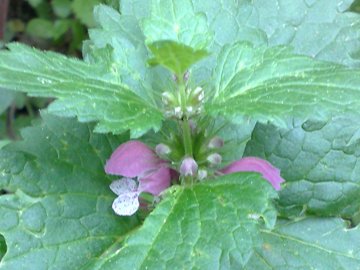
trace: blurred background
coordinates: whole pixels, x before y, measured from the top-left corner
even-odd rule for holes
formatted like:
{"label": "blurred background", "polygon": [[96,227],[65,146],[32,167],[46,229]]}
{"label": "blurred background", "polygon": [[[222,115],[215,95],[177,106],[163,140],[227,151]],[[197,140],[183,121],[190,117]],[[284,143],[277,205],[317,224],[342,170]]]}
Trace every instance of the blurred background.
{"label": "blurred background", "polygon": [[[101,3],[106,4],[118,9],[119,5],[119,0],[0,0],[0,48],[4,48],[5,44],[9,42],[21,42],[40,49],[46,50],[50,50],[75,57],[81,58],[81,50],[83,40],[87,39],[87,29],[95,26],[92,11],[94,6]],[[39,109],[45,108],[51,101],[51,99],[36,98],[28,97],[24,94],[11,92],[0,88],[0,148],[7,144],[12,140],[20,139],[20,130],[38,119],[39,113]]]}

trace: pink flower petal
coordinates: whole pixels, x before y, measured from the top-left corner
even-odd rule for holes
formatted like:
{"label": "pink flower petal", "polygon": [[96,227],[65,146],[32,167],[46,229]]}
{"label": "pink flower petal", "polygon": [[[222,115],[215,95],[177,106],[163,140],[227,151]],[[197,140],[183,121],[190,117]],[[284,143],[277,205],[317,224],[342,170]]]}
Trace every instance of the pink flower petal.
{"label": "pink flower petal", "polygon": [[122,178],[122,179],[114,181],[110,184],[110,188],[116,195],[120,195],[131,192],[136,192],[137,190],[137,185],[136,181],[130,178]]}
{"label": "pink flower petal", "polygon": [[146,145],[139,141],[130,141],[120,145],[113,153],[110,158],[107,162],[105,168],[106,173],[109,174],[119,175],[127,177],[135,177],[140,176],[147,171],[155,169],[159,166],[160,160],[150,148]]}
{"label": "pink flower petal", "polygon": [[148,192],[154,195],[158,195],[164,190],[170,186],[170,182],[171,178],[170,169],[165,166],[163,166],[151,172],[143,177],[139,179],[139,191],[142,192]]}
{"label": "pink flower petal", "polygon": [[112,205],[112,207],[114,211],[117,215],[126,216],[130,216],[132,215],[138,210],[139,206],[139,199],[138,201],[139,192],[130,192],[121,195],[117,197],[114,201]]}
{"label": "pink flower petal", "polygon": [[271,183],[276,190],[280,190],[281,187],[280,184],[285,181],[280,175],[280,170],[272,165],[267,161],[259,158],[253,157],[246,157],[241,159],[234,162],[225,168],[220,171],[225,174],[229,174],[235,172],[240,172],[244,171],[251,172],[256,172],[261,173],[264,179]]}

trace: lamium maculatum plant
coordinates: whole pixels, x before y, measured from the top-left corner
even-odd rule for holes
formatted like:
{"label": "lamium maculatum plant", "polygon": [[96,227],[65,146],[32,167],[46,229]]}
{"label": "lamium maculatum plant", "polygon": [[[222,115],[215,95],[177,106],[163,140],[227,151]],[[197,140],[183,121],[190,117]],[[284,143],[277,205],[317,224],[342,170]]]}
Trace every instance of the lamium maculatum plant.
{"label": "lamium maculatum plant", "polygon": [[159,0],[145,1],[121,0],[119,11],[101,4],[93,10],[97,28],[89,29],[90,39],[83,44],[83,60],[66,57],[57,53],[45,52],[17,43],[9,43],[0,53],[0,87],[7,91],[23,91],[32,96],[56,98],[42,113],[40,121],[22,131],[23,140],[12,143],[0,149],[0,269],[287,269],[360,269],[360,162],[359,116],[360,94],[360,15],[348,11],[353,1],[328,0],[238,1]]}

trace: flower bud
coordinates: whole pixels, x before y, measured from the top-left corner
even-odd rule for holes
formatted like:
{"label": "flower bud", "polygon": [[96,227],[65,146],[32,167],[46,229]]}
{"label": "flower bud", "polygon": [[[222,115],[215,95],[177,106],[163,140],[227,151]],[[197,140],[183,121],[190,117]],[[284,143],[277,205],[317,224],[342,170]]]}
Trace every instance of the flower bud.
{"label": "flower bud", "polygon": [[195,160],[191,157],[188,157],[184,158],[181,164],[180,169],[180,174],[183,176],[195,176],[197,172],[198,168],[198,166]]}
{"label": "flower bud", "polygon": [[183,81],[186,82],[187,82],[190,76],[190,72],[188,71],[186,71],[183,76]]}
{"label": "flower bud", "polygon": [[211,165],[218,165],[222,162],[222,158],[220,154],[216,153],[214,153],[210,155],[207,158],[207,159]]}
{"label": "flower bud", "polygon": [[174,116],[179,119],[181,119],[183,115],[183,113],[181,109],[181,107],[175,107],[174,110]]}
{"label": "flower bud", "polygon": [[191,115],[193,112],[194,111],[192,106],[187,106],[186,109],[186,113],[187,111],[188,115]]}
{"label": "flower bud", "polygon": [[168,92],[163,92],[162,95],[162,100],[165,105],[165,106],[169,106],[173,104],[176,104],[176,99],[174,95],[172,93]]}
{"label": "flower bud", "polygon": [[224,143],[224,142],[221,138],[216,136],[217,137],[212,138],[208,144],[208,146],[210,149],[219,148],[223,147]]}
{"label": "flower bud", "polygon": [[204,169],[200,169],[198,172],[198,178],[200,181],[205,179],[206,178],[208,174],[206,170]]}
{"label": "flower bud", "polygon": [[189,121],[189,125],[191,130],[192,135],[193,134],[197,133],[196,132],[197,125],[196,124],[191,118]]}
{"label": "flower bud", "polygon": [[205,97],[204,90],[200,87],[196,87],[192,94],[193,94],[193,97],[197,99],[196,100],[200,102],[203,101],[204,97]]}
{"label": "flower bud", "polygon": [[204,97],[204,91],[201,87],[197,87],[192,91],[190,93],[190,98],[192,102],[198,103],[203,101]]}
{"label": "flower bud", "polygon": [[156,154],[161,157],[165,156],[171,153],[171,149],[166,145],[162,143],[161,143],[157,145],[156,144],[155,150]]}

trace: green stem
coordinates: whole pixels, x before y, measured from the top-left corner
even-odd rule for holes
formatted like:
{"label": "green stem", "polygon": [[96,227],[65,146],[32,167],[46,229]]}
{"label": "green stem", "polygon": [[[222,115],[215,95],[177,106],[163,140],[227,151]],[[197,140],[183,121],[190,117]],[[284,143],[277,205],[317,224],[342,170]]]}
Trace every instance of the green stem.
{"label": "green stem", "polygon": [[32,106],[28,97],[26,97],[25,103],[25,107],[30,117],[33,118],[35,116]]}
{"label": "green stem", "polygon": [[186,105],[187,107],[186,100],[186,86],[182,80],[181,80],[179,84],[179,88],[181,101],[181,107],[183,115],[182,123],[183,139],[184,147],[186,156],[188,156],[192,157],[193,155],[192,148],[191,129],[189,123],[189,121],[186,116]]}
{"label": "green stem", "polygon": [[179,88],[181,103],[181,108],[184,115],[186,112],[186,88],[185,84],[181,81],[179,83]]}
{"label": "green stem", "polygon": [[188,119],[186,118],[182,121],[183,127],[183,140],[186,157],[187,156],[193,157],[192,146],[191,131]]}

